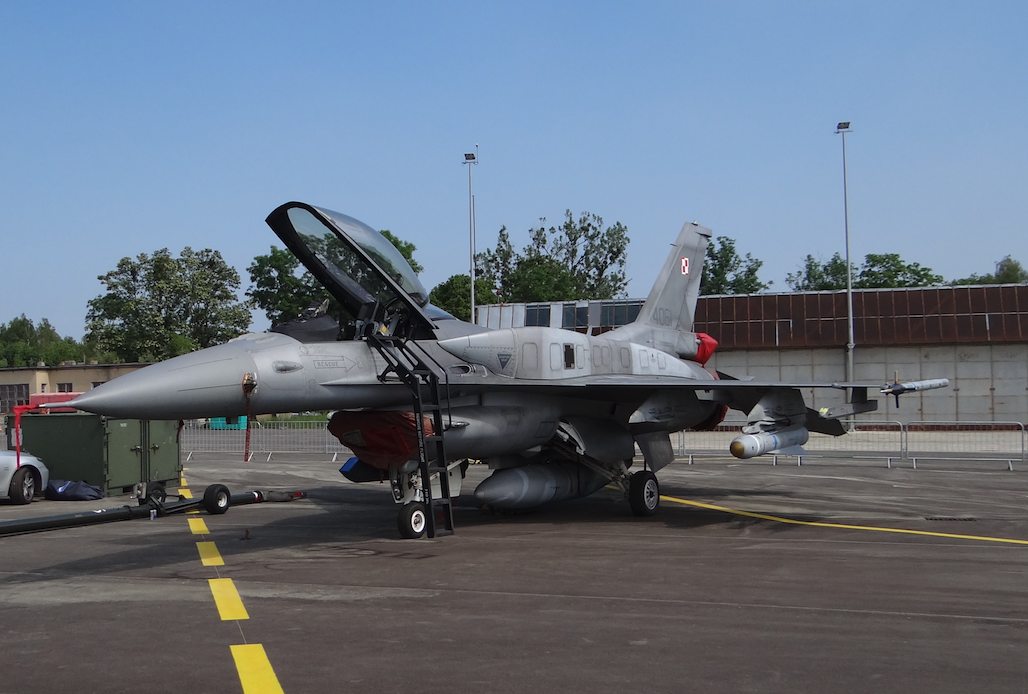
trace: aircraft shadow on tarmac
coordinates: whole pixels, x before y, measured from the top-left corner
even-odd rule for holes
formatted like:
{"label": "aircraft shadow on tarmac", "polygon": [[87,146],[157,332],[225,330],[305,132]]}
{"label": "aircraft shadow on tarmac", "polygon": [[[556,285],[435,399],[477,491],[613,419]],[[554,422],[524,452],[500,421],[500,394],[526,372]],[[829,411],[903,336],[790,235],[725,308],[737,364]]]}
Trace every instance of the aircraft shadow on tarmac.
{"label": "aircraft shadow on tarmac", "polygon": [[[379,541],[396,542],[394,555],[411,560],[445,555],[447,540],[399,540],[395,523],[395,506],[375,488],[351,486],[328,486],[308,490],[306,502],[289,502],[300,511],[285,518],[261,522],[262,508],[275,502],[244,508],[230,509],[224,517],[232,529],[218,528],[218,520],[211,521],[212,536],[226,558],[287,551],[294,556],[309,549],[314,557],[330,558],[339,551],[324,553],[327,545],[339,550],[345,545]],[[687,531],[720,526],[732,531],[761,526],[774,533],[787,532],[796,527],[743,517],[721,511],[676,505],[665,501],[656,515],[645,518],[633,517],[626,501],[618,491],[605,489],[589,497],[557,503],[522,512],[493,512],[480,506],[472,495],[459,496],[454,508],[458,534],[484,528],[509,529],[513,532],[595,524],[656,525],[666,529]],[[155,520],[130,521],[135,528],[152,522],[154,532],[132,533],[119,532],[101,540],[106,546],[121,545],[125,549],[86,558],[63,561],[0,579],[0,585],[24,584],[77,576],[116,575],[166,567],[172,572],[164,578],[195,578],[196,550],[192,542],[182,542],[187,532],[181,515]],[[678,496],[700,495],[707,499],[728,496],[791,496],[786,492],[671,487],[667,494]],[[71,533],[91,535],[92,542],[118,523],[47,532],[44,536],[67,541]],[[300,504],[315,506],[319,512],[302,512]],[[180,565],[188,568],[181,572],[172,568]]]}

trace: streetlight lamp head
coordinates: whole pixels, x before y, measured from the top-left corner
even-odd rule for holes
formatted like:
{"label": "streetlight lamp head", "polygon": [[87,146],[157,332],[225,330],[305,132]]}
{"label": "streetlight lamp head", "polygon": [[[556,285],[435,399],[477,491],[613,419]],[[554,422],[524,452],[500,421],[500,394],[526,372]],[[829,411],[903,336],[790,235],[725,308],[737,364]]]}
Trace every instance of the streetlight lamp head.
{"label": "streetlight lamp head", "polygon": [[465,162],[475,162],[477,158],[475,153],[466,153],[464,154]]}
{"label": "streetlight lamp head", "polygon": [[848,122],[839,122],[837,126],[837,130],[839,131],[848,130],[850,127],[850,122],[846,121]]}

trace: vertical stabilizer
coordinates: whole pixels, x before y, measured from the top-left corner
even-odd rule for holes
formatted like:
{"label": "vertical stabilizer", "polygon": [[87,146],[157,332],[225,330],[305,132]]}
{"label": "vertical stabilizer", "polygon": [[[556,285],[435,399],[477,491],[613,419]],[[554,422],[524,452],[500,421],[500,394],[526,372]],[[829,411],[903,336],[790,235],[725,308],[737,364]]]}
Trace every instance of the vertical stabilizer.
{"label": "vertical stabilizer", "polygon": [[698,298],[705,252],[712,232],[696,223],[685,223],[636,321],[655,327],[685,332],[692,331],[696,303]]}
{"label": "vertical stabilizer", "polygon": [[650,345],[685,358],[693,358],[696,354],[696,337],[692,334],[695,309],[698,296],[706,250],[712,231],[695,223],[686,223],[678,236],[636,321],[632,324],[613,331],[610,336]]}

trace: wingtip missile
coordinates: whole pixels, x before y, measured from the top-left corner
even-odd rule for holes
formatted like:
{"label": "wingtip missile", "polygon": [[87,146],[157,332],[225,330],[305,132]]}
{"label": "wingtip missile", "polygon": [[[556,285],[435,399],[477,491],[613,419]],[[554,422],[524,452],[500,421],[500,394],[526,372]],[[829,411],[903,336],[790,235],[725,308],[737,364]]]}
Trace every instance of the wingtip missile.
{"label": "wingtip missile", "polygon": [[887,395],[893,395],[896,399],[896,406],[899,407],[899,395],[910,392],[930,390],[947,387],[949,386],[949,379],[941,378],[906,382],[902,383],[896,382],[886,385],[880,392]]}
{"label": "wingtip missile", "polygon": [[901,383],[895,382],[886,386],[880,392],[884,394],[897,395],[907,392],[929,390],[948,387],[950,379],[942,378]]}

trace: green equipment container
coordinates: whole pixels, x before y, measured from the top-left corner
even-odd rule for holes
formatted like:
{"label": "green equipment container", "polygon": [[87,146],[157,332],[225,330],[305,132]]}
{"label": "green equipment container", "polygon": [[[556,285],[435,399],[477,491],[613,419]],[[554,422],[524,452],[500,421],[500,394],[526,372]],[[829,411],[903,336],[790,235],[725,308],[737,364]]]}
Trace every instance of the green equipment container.
{"label": "green equipment container", "polygon": [[[106,495],[116,495],[132,491],[135,485],[142,482],[159,482],[177,485],[182,473],[177,421],[117,419],[91,414],[24,414],[21,419],[22,450],[40,458],[49,470],[51,479],[82,481],[101,487]],[[6,425],[9,449],[14,447],[14,416],[8,416]]]}

